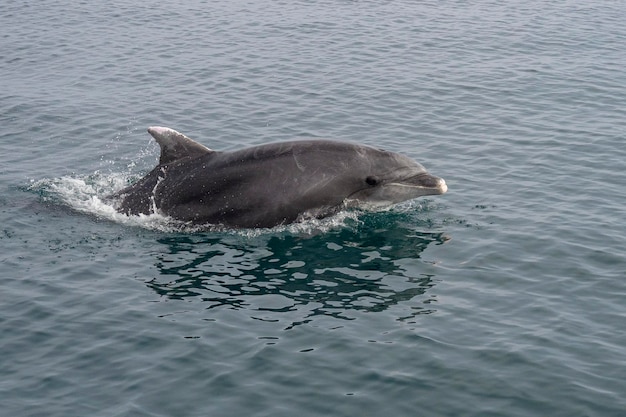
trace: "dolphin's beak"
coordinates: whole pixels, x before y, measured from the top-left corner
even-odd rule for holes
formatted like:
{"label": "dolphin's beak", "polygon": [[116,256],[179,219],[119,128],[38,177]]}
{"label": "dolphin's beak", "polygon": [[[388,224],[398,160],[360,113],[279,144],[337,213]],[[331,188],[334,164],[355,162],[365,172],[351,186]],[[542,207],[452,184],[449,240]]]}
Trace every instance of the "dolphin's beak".
{"label": "dolphin's beak", "polygon": [[391,185],[406,187],[412,187],[422,189],[425,194],[442,194],[446,192],[448,188],[444,179],[439,177],[434,176],[427,173],[420,173],[420,174],[404,179],[400,182],[393,182]]}
{"label": "dolphin's beak", "polygon": [[427,173],[423,178],[419,179],[420,184],[425,188],[429,188],[433,190],[438,192],[438,194],[442,194],[446,192],[448,188],[446,183],[444,179],[439,177],[433,176]]}

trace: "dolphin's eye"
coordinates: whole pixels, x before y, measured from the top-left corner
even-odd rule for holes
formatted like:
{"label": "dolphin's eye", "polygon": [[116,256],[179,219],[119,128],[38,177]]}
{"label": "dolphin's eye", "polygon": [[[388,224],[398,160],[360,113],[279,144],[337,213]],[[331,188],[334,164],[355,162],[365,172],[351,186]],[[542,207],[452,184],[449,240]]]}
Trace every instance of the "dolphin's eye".
{"label": "dolphin's eye", "polygon": [[377,185],[379,182],[378,178],[377,178],[373,176],[368,176],[365,181],[368,185],[373,186]]}

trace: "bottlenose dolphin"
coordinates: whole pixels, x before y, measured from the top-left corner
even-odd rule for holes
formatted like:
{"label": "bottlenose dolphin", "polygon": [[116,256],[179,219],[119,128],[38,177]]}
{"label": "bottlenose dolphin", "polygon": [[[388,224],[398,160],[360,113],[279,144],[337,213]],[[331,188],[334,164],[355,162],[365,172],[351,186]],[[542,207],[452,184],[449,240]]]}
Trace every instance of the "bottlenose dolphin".
{"label": "bottlenose dolphin", "polygon": [[150,127],[148,131],[161,147],[159,164],[144,177],[113,195],[117,210],[128,215],[159,213],[180,220],[200,224],[205,223],[243,228],[269,227],[312,218],[324,218],[345,208],[389,205],[422,196],[446,193],[448,187],[443,179],[428,174],[422,165],[403,155],[362,145],[328,140],[307,140],[272,143],[230,152],[214,151],[167,127]]}

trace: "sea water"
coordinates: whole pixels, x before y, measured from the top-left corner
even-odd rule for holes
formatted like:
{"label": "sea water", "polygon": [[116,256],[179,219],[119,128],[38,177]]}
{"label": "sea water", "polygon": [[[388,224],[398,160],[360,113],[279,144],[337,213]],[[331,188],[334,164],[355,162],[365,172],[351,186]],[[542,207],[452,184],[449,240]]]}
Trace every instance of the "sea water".
{"label": "sea water", "polygon": [[[626,71],[626,9],[621,1],[586,1],[213,1],[57,2],[5,1],[0,7],[0,416],[622,416],[626,411]],[[115,212],[103,197],[140,178],[157,164],[159,148],[145,131],[151,125],[169,126],[213,149],[224,150],[295,138],[327,138],[357,142],[406,154],[448,182],[448,194],[419,199],[379,212],[345,212],[326,220],[262,230],[192,229],[158,215],[128,217]]]}

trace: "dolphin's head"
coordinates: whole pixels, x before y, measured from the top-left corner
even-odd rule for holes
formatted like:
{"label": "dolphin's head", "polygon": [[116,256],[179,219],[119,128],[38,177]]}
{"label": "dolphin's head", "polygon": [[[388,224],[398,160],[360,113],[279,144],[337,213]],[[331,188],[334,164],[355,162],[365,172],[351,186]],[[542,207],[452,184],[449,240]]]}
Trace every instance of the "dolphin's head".
{"label": "dolphin's head", "polygon": [[357,190],[347,197],[346,203],[350,206],[361,206],[365,205],[382,206],[398,203],[422,196],[443,194],[448,190],[444,179],[429,174],[422,165],[407,157],[396,153],[372,148],[366,148],[362,155],[368,163],[359,165],[363,167],[355,172]]}

